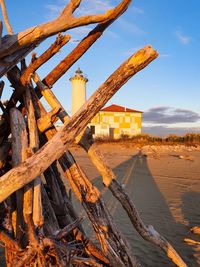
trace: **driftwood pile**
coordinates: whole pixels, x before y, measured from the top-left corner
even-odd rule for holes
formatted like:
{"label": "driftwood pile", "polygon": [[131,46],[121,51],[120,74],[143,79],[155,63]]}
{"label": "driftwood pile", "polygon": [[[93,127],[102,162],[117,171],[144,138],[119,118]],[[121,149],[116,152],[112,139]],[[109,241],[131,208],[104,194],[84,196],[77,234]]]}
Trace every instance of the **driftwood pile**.
{"label": "driftwood pile", "polygon": [[[71,119],[51,90],[54,84],[92,45],[102,34],[106,28],[118,18],[129,6],[131,0],[123,0],[114,8],[103,14],[78,17],[72,16],[82,0],[70,0],[58,18],[54,20],[31,28],[17,34],[13,34],[6,12],[4,1],[0,0],[5,24],[9,34],[1,38],[0,53],[0,73],[1,77],[5,75],[14,89],[11,98],[5,103],[0,102],[2,113],[0,124],[0,239],[4,247],[7,266],[99,266],[113,266],[117,267],[140,266],[139,262],[133,255],[126,241],[122,236],[107,209],[99,191],[91,182],[76,161],[68,149],[70,144],[74,142],[85,150],[102,176],[102,182],[122,205],[136,230],[143,238],[159,247],[165,252],[167,257],[178,266],[187,266],[170,244],[151,226],[146,226],[140,218],[135,206],[121,185],[97,148],[87,125],[96,114],[125,82],[155,59],[158,54],[151,46],[146,46],[133,55],[116,70],[96,91]],[[70,39],[70,35],[59,34],[73,28],[94,23],[99,23],[46,77],[41,80],[36,71],[61,49]],[[94,244],[84,231],[82,224],[82,218],[79,218],[72,204],[71,199],[64,185],[66,179],[69,183],[71,188],[85,210],[95,232],[99,244]],[[37,57],[34,53],[30,64],[26,65],[25,58],[33,49],[50,36],[58,34],[56,41],[41,55]],[[43,96],[52,108],[48,113],[40,101]],[[54,125],[59,118],[63,122],[63,126],[58,132]],[[0,86],[0,96],[5,86],[2,80]],[[2,22],[0,28],[2,34]]]}

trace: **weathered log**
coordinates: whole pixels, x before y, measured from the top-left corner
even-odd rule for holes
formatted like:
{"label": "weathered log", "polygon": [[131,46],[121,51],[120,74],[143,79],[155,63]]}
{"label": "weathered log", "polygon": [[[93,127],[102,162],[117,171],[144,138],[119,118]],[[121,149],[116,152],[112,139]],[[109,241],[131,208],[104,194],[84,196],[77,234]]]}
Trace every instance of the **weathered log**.
{"label": "weathered log", "polygon": [[70,263],[73,264],[80,266],[84,266],[97,267],[102,267],[105,266],[97,262],[93,259],[84,258],[78,257],[73,257],[70,259]]}
{"label": "weathered log", "polygon": [[[53,69],[43,80],[44,83],[50,87],[76,62],[90,47],[103,33],[105,29],[109,26],[122,14],[123,14],[128,7],[131,1],[132,0],[123,0],[115,9],[115,14],[111,17],[109,18],[107,22],[100,24],[99,24],[88,34],[86,38],[84,38],[72,52]],[[12,67],[9,62],[14,62],[13,66],[18,62],[21,55],[22,58],[23,50],[20,55],[20,50],[18,55],[13,55],[8,61],[6,72],[10,69],[11,69]],[[8,130],[8,126],[4,124],[0,127],[0,131],[4,136]],[[10,81],[11,77],[12,79],[11,75],[15,75],[12,70],[8,77]],[[25,53],[29,53],[31,49],[27,48]],[[4,139],[0,139],[0,144]],[[36,92],[41,96],[39,91]],[[1,67],[0,69],[0,77],[1,75]]]}
{"label": "weathered log", "polygon": [[[69,121],[69,117],[70,118],[65,110],[54,94],[52,90],[43,83],[40,79],[39,75],[35,73],[32,76],[32,78],[36,84],[37,86],[37,90],[38,88],[41,95],[42,95],[54,111],[55,110],[59,110],[57,111],[59,112],[55,113],[57,119],[58,116],[60,120],[65,124]],[[37,121],[43,120],[45,121],[47,126],[46,127],[49,127],[48,122],[48,120],[44,119],[47,116],[45,115],[40,119]],[[42,127],[41,128],[39,124],[38,127],[39,127],[41,132],[43,132],[45,131],[45,127]],[[50,126],[51,126],[53,122],[50,121]]]}
{"label": "weathered log", "polygon": [[35,44],[36,42],[40,42],[51,36],[56,34],[60,32],[66,31],[73,28],[96,23],[105,22],[111,19],[115,16],[116,8],[109,10],[104,14],[91,15],[78,17],[73,17],[73,13],[79,5],[81,1],[79,0],[70,0],[58,18],[46,23],[35,26],[12,36],[3,37],[1,46],[0,51],[0,58],[4,57],[13,53],[24,47],[26,47],[31,44]]}
{"label": "weathered log", "polygon": [[[40,267],[53,263],[46,258],[54,258],[53,264],[57,266],[66,266],[68,250],[72,249],[68,246],[70,238],[80,240],[77,245],[84,247],[84,251],[81,257],[75,253],[71,259],[71,264],[85,266],[138,266],[137,262],[132,258],[128,247],[113,223],[108,211],[101,200],[99,191],[93,186],[67,149],[69,144],[83,131],[90,120],[109,99],[130,77],[149,63],[157,56],[155,51],[145,49],[118,69],[99,89],[71,120],[58,101],[49,90],[40,89],[48,100],[53,109],[54,117],[47,122],[43,122],[47,113],[40,110],[42,106],[38,109],[40,114],[38,122],[42,122],[40,142],[50,140],[38,152],[23,163],[0,178],[0,201],[12,193],[11,182],[15,190],[24,186],[24,216],[28,225],[29,248],[21,254],[22,256],[18,262],[18,254],[13,263],[20,266],[36,264]],[[46,78],[43,82],[50,87],[101,35],[105,28],[111,24],[117,17],[123,13],[131,1],[127,0],[122,0],[117,7],[103,15],[85,16],[76,19],[72,14],[80,4],[82,0],[70,0],[59,17],[53,21],[39,25],[20,33],[17,40],[16,35],[3,37],[0,49],[0,73],[3,74],[11,68],[38,44],[50,36],[61,30],[61,31],[90,23],[101,22],[98,26],[93,30],[79,44]],[[102,156],[96,148],[86,130],[80,141],[86,150],[103,177],[103,182],[120,202],[125,209],[137,231],[147,240],[161,247],[178,266],[186,266],[167,241],[154,230],[152,226],[146,226],[141,220],[133,203],[120,184],[115,180],[115,176],[111,169],[106,165]],[[76,217],[68,197],[61,181],[56,161],[58,157],[66,178],[68,176],[71,186],[83,205],[93,226],[104,252],[101,256],[101,249],[94,252],[95,248],[89,241],[84,242],[85,235],[78,224],[74,223],[77,227],[71,232],[69,223]],[[33,55],[31,65],[26,69],[24,58],[21,67],[21,73],[17,79],[17,85],[5,109],[0,101],[0,107],[3,112],[3,119],[0,123],[0,143],[6,140],[9,133],[9,124],[1,122],[9,119],[9,110],[16,105],[18,100],[22,101],[22,92],[28,89],[29,96],[26,97],[31,100],[29,88],[33,88],[29,78],[34,69],[45,62],[46,51],[39,60]],[[32,185],[26,183],[33,180],[35,176],[44,172],[47,183],[48,196],[39,177],[35,179],[37,191],[34,195],[35,203],[35,210],[42,221],[41,185],[43,189],[43,203],[46,209],[44,234],[51,234],[51,238],[45,237],[42,242],[35,234],[35,228],[32,218]],[[28,113],[28,121],[30,150],[29,155],[36,151],[39,147],[36,123],[34,116],[33,106],[25,100]],[[57,135],[53,124],[58,117],[66,124]],[[4,0],[0,0],[5,22],[9,24],[5,9]],[[60,243],[55,239],[60,227],[67,225],[59,234]],[[6,77],[14,75],[15,67]],[[12,35],[12,28],[8,25],[8,32]],[[13,254],[12,257],[7,259],[7,263],[12,262]],[[71,233],[66,237],[66,228]],[[44,258],[44,249],[49,251]],[[0,24],[0,36],[2,33],[2,24]],[[1,186],[5,194],[1,196]],[[31,105],[32,114],[28,112]],[[33,133],[30,127],[34,124]],[[27,152],[23,160],[28,157]],[[40,227],[43,223],[36,223]],[[36,206],[41,207],[39,212]],[[24,130],[23,124],[20,131]],[[2,132],[3,126],[6,131]],[[19,112],[22,122],[23,118]],[[3,171],[6,172],[6,166]],[[24,108],[22,112],[24,116]]]}
{"label": "weathered log", "polygon": [[18,165],[27,158],[28,142],[27,137],[26,126],[23,118],[20,112],[15,108],[13,108],[10,112],[11,123],[12,139],[12,162],[14,166],[17,166]]}
{"label": "weathered log", "polygon": [[70,224],[69,224],[59,231],[59,233],[57,233],[55,237],[57,241],[58,240],[62,240],[61,239],[66,237],[68,235],[76,228],[77,228],[83,219],[82,218],[75,221]]}
{"label": "weathered log", "polygon": [[[1,77],[6,74],[17,64],[31,52],[40,42],[36,42],[38,43],[31,43],[27,46],[23,47],[12,54],[10,55],[8,55],[4,58],[0,59],[0,77]],[[3,38],[7,38],[7,36],[6,36]]]}
{"label": "weathered log", "polygon": [[29,147],[33,150],[37,150],[39,147],[39,141],[37,125],[35,117],[35,114],[33,105],[31,97],[31,95],[30,90],[29,85],[25,91],[24,96],[24,101],[26,110],[27,120],[29,132]]}
{"label": "weathered log", "polygon": [[59,227],[62,228],[71,223],[72,223],[72,220],[68,214],[69,212],[65,204],[58,184],[56,175],[52,167],[50,166],[44,173],[45,181],[46,179],[47,186],[49,193],[49,197],[56,216],[59,224]]}
{"label": "weathered log", "polygon": [[[14,88],[18,88],[13,93],[10,100],[7,106],[5,111],[3,108],[3,115],[7,120],[8,118],[9,110],[10,108],[15,106],[21,95],[29,82],[31,74],[35,71],[43,64],[48,60],[56,53],[59,51],[62,46],[66,44],[69,40],[69,35],[64,35],[66,36],[59,35],[55,42],[51,45],[49,49],[48,49],[38,58],[31,63],[21,75],[21,73],[17,66],[15,66],[15,65],[19,60],[20,56],[20,50],[17,55],[15,60],[15,55],[7,57],[8,63],[5,63],[7,64],[1,62],[6,69],[8,79],[12,82],[13,79],[15,81]],[[0,138],[0,144],[1,142],[2,144],[9,134],[9,124],[8,126],[6,119],[0,126],[0,131],[1,135]],[[12,66],[14,66],[11,71],[9,71],[11,68],[9,62],[10,61],[14,63],[16,63]],[[29,47],[24,51],[29,54]],[[18,79],[15,78],[18,77]],[[0,68],[1,70],[1,65]]]}
{"label": "weathered log", "polygon": [[11,144],[9,142],[5,142],[1,147],[0,145],[0,168],[1,170],[3,166],[4,166],[6,159],[8,155],[9,149],[10,151]]}
{"label": "weathered log", "polygon": [[129,5],[131,1],[129,0],[123,0],[115,9],[115,13],[112,18],[110,17],[108,21],[104,23],[99,24],[91,31],[89,33],[72,51],[43,79],[43,83],[49,87],[51,88],[54,83],[62,76],[63,76],[68,69],[95,43],[96,39],[97,40],[101,37],[104,31],[121,15],[125,12]]}
{"label": "weathered log", "polygon": [[[40,177],[37,177],[33,182],[30,189],[26,192],[24,198],[25,196],[24,205],[28,206],[26,209],[27,211],[29,206],[30,209],[30,210],[28,214],[32,214],[33,218],[33,221],[35,225],[40,227],[43,225],[44,221],[42,209],[41,188],[41,181]],[[36,122],[34,109],[32,101],[31,96],[30,90],[31,84],[29,83],[25,91],[24,96],[24,100],[26,111],[28,121],[29,137],[29,141],[30,157],[33,152],[38,150],[39,146],[39,139],[37,126]]]}
{"label": "weathered log", "polygon": [[[104,251],[104,253],[108,254],[108,257],[112,266],[116,264],[119,266],[123,266],[123,262],[121,262],[126,260],[127,264],[131,266],[135,266],[138,264],[131,261],[130,253],[120,234],[113,224],[111,219],[103,203],[99,198],[100,193],[98,191],[91,183],[80,168],[76,163],[72,155],[68,151],[59,160],[60,164],[69,180],[72,187],[76,195],[80,201],[84,203],[83,205],[89,215],[90,220],[91,220],[96,233],[102,247]],[[45,133],[48,139],[52,138],[56,131],[52,129],[53,130],[49,130]],[[35,109],[42,108],[38,113],[39,115],[46,113],[42,107],[40,102],[37,103],[40,103],[40,107],[35,107]],[[118,251],[121,251],[121,256],[123,260],[118,257]],[[108,231],[104,231],[101,229],[109,229]],[[84,196],[88,196],[86,201]],[[89,251],[93,254],[93,249]],[[96,253],[97,258],[100,256]],[[87,203],[92,201],[92,204]],[[103,224],[106,227],[102,227]],[[49,177],[49,175],[46,176]]]}
{"label": "weathered log", "polygon": [[[69,117],[58,100],[57,99],[51,90],[40,81],[39,76],[35,74],[33,77],[34,80],[40,90],[40,91],[52,108],[59,108],[63,111],[58,114],[58,115],[61,120],[65,123],[69,120]],[[66,159],[66,162],[69,161],[67,157],[62,160],[61,159],[63,166],[64,171],[66,168],[65,161]],[[48,138],[52,138],[54,133],[55,133],[55,130],[53,131],[54,130],[50,131],[50,135],[47,134],[49,133],[44,133],[46,134]],[[72,176],[76,176],[75,173],[75,171],[73,171],[72,174]],[[44,110],[43,110],[39,112],[39,114],[44,113]],[[75,165],[75,161],[73,159],[74,163]],[[73,163],[69,164],[72,165],[73,165]],[[85,190],[88,191],[88,190],[89,189]],[[49,176],[48,174],[47,176]],[[37,111],[37,108],[36,109]]]}
{"label": "weathered log", "polygon": [[[62,47],[69,41],[70,37],[71,36],[67,35],[63,36],[59,34],[55,42],[39,57],[30,63],[30,64],[25,70],[19,79],[18,83],[20,85],[17,90],[14,91],[7,105],[6,110],[8,110],[12,107],[14,107],[19,99],[20,96],[24,91],[30,80],[31,76],[32,72],[33,73],[42,65],[57,53],[60,49]],[[10,74],[11,76],[12,74],[13,73],[8,73],[8,78]]]}
{"label": "weathered log", "polygon": [[[55,163],[54,162],[51,166],[52,170],[47,174],[49,189],[51,190],[51,194],[54,195],[55,193],[59,196],[54,198],[57,199],[57,203],[59,203],[59,209],[63,208],[62,209],[61,213],[63,214],[62,218],[62,222],[60,221],[59,223],[62,228],[64,224],[65,225],[69,223],[68,222],[72,219],[72,221],[77,220],[78,217],[66,193],[66,191],[65,187],[60,178],[60,175],[57,169],[57,167]],[[76,239],[82,241],[84,245],[86,251],[90,254],[104,262],[107,263],[108,261],[100,250],[92,244],[90,240],[86,237],[83,229],[81,225],[79,225],[79,229],[75,234]],[[45,116],[46,112],[42,105],[38,99],[34,91],[32,91],[32,95],[34,103],[35,110],[38,117],[43,116]],[[52,125],[52,129],[49,130],[45,132],[45,136],[46,135],[48,139],[51,139],[56,132],[55,127],[54,130]],[[49,181],[52,179],[52,182]],[[58,186],[59,183],[59,188]]]}
{"label": "weathered log", "polygon": [[[157,57],[158,53],[149,46],[147,46],[136,53],[123,64],[108,78],[84,105],[70,120],[56,135],[35,154],[20,165],[3,175],[0,180],[0,201],[2,201],[13,192],[32,180],[46,169],[53,161],[61,156],[67,147],[67,144],[73,141],[76,137],[86,126],[96,114],[126,81],[132,76],[149,64],[154,59]],[[27,178],[27,169],[29,169],[29,175]],[[56,150],[52,149],[54,147],[58,148]]]}
{"label": "weathered log", "polygon": [[192,233],[196,234],[200,234],[200,226],[195,226],[191,228],[190,231]]}
{"label": "weathered log", "polygon": [[40,177],[38,177],[34,180],[33,191],[33,217],[34,225],[38,227],[42,227],[44,223],[43,209],[42,206],[42,194],[41,190],[42,182]]}
{"label": "weathered log", "polygon": [[[26,87],[28,82],[29,82],[30,76],[36,70],[56,53],[58,52],[61,47],[69,41],[69,35],[64,35],[66,36],[59,35],[54,44],[51,45],[50,48],[45,51],[41,56],[31,63],[22,75],[20,71],[16,65],[15,67],[15,65],[19,60],[21,53],[19,50],[17,54],[15,59],[15,55],[7,57],[8,62],[7,63],[3,62],[1,62],[4,69],[6,67],[7,76],[9,80],[10,80],[13,85],[12,80],[16,81],[15,82],[13,86],[18,89],[14,91],[8,104],[6,110],[3,109],[3,117],[7,119],[8,119],[9,110],[10,108],[15,106],[15,105],[19,99],[20,95],[22,94]],[[0,125],[0,143],[3,143],[9,134],[9,126],[6,120]],[[13,66],[14,66],[10,72],[9,70],[11,69],[9,61],[10,62],[14,62]],[[26,53],[30,52],[28,47],[25,51]],[[15,78],[18,77],[18,79]],[[22,52],[23,53],[24,49]],[[0,68],[1,70],[1,65]]]}
{"label": "weathered log", "polygon": [[44,211],[43,213],[45,222],[43,226],[45,234],[48,235],[50,235],[58,233],[60,228],[59,227],[58,222],[53,209],[50,202],[47,194],[45,189],[43,185],[41,183],[42,197],[42,206]]}
{"label": "weathered log", "polygon": [[51,127],[52,127],[52,123],[53,125],[56,121],[57,123],[58,118],[57,118],[58,113],[60,113],[61,108],[59,107],[55,107],[54,109],[47,113],[42,117],[37,120],[37,124],[38,128],[40,131],[41,132],[43,132],[47,130]]}
{"label": "weathered log", "polygon": [[[51,188],[58,193],[60,199],[61,205],[60,203],[60,208],[62,207],[63,209],[61,213],[62,213],[62,224],[64,225],[65,224],[66,225],[68,221],[72,219],[72,223],[74,221],[79,221],[78,216],[75,211],[73,206],[72,205],[66,192],[66,189],[61,179],[59,174],[57,172],[57,164],[53,163],[51,167],[55,173],[56,177],[56,179],[54,182],[55,188]],[[91,256],[96,258],[107,265],[109,262],[102,251],[93,244],[86,235],[81,224],[79,222],[78,228],[73,231],[76,240],[81,241],[83,245],[84,249],[88,255],[92,255]],[[49,138],[52,138],[53,134],[53,129],[52,129],[48,131],[50,131],[52,135],[52,137],[49,132]],[[62,195],[62,197],[60,197],[60,196],[60,191]],[[59,187],[56,185],[59,184]],[[64,203],[62,201],[63,199]],[[66,207],[63,206],[65,205]],[[66,213],[67,210],[67,215]]]}
{"label": "weathered log", "polygon": [[[148,47],[137,53],[118,69],[105,83],[88,102],[85,106],[85,109],[83,109],[83,113],[80,111],[78,115],[74,116],[75,120],[72,119],[63,129],[65,131],[60,131],[61,135],[56,135],[48,144],[57,140],[56,136],[58,136],[58,140],[63,139],[64,143],[68,140],[62,134],[62,132],[66,132],[66,127],[72,134],[73,138],[83,130],[86,125],[96,113],[116,91],[121,84],[128,80],[130,76],[134,74],[141,69],[157,56],[157,53],[150,48]],[[72,127],[74,122],[77,120],[78,125],[80,125],[79,117],[82,113],[83,119],[88,112],[90,113],[87,119],[78,130],[75,128],[74,131],[71,131],[74,127]],[[35,172],[31,175],[37,175],[44,170],[40,168],[38,174],[38,167],[34,169],[35,164],[33,164],[29,174],[30,175],[32,170]],[[96,107],[92,104],[98,102],[98,99],[100,105]],[[57,154],[57,157],[63,153],[63,149],[58,148],[62,150]],[[46,158],[43,158],[45,163],[47,163],[46,167],[50,164],[46,162]],[[37,155],[38,153],[37,153],[29,159],[29,160]],[[50,156],[47,149],[46,151],[48,156]],[[123,72],[124,74],[125,77],[123,77]],[[39,163],[41,159],[37,162]],[[73,122],[72,125],[70,122]],[[89,108],[87,108],[87,104]],[[43,148],[47,146],[45,145]],[[26,166],[24,170],[25,172]],[[25,179],[29,178],[30,176]],[[107,91],[107,95],[106,92],[104,92]],[[113,80],[114,77],[114,82]],[[59,143],[60,145],[60,140]]]}
{"label": "weathered log", "polygon": [[67,154],[63,155],[59,161],[63,169],[66,173],[71,186],[76,196],[81,202],[86,211],[96,233],[97,237],[99,240],[104,253],[106,253],[110,261],[110,264],[113,266],[117,264],[117,266],[141,266],[137,262],[134,257],[131,257],[131,253],[128,246],[125,241],[116,227],[113,223],[108,211],[100,197],[100,193],[96,187],[91,183],[85,174],[75,162],[72,155],[68,152]]}
{"label": "weathered log", "polygon": [[194,239],[184,238],[184,242],[188,243],[190,245],[200,245],[200,241],[192,240]]}
{"label": "weathered log", "polygon": [[[26,128],[24,120],[21,114],[16,108],[12,108],[10,111],[11,124],[12,142],[12,162],[13,166],[17,166],[27,158],[28,143],[27,136]],[[19,244],[23,246],[25,245],[24,240],[25,242],[24,232],[25,234],[25,223],[23,214],[24,206],[24,189],[22,188],[16,192],[16,202],[17,206],[16,213],[16,225],[14,229],[16,228],[16,239],[18,240]]]}
{"label": "weathered log", "polygon": [[21,249],[18,243],[14,240],[2,230],[0,232],[0,238],[1,242],[3,242],[8,247],[12,250],[16,252],[21,250]]}

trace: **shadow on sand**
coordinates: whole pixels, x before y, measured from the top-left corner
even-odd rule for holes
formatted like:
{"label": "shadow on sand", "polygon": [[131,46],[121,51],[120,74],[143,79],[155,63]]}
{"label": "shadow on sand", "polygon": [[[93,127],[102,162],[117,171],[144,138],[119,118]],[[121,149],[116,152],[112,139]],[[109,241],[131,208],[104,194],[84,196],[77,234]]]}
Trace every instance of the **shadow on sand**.
{"label": "shadow on sand", "polygon": [[[133,200],[145,224],[150,224],[173,245],[184,260],[190,267],[192,266],[197,267],[197,263],[193,255],[193,251],[192,247],[184,243],[183,240],[188,231],[188,227],[183,224],[176,222],[171,213],[168,204],[157,186],[148,166],[147,158],[139,152],[138,154],[134,155],[128,160],[124,162],[115,168],[114,171],[117,176],[117,178],[125,187],[130,196]],[[157,267],[166,266],[176,266],[171,263],[160,249],[141,238],[133,228],[126,214],[114,197],[111,196],[111,193],[102,186],[101,178],[99,177],[94,180],[95,185],[101,190],[104,199],[118,226],[131,245],[133,253],[139,258],[143,266]],[[188,215],[191,219],[190,209],[191,209],[190,205],[185,205],[183,201],[184,213]],[[190,196],[185,196],[186,200]]]}

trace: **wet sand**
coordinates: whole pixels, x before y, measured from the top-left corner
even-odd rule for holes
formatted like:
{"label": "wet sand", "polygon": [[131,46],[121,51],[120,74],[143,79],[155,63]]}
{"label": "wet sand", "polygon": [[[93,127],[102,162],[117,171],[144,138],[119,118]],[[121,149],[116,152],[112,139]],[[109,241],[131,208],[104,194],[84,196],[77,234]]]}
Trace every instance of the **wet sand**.
{"label": "wet sand", "polygon": [[[136,147],[130,144],[102,144],[98,146],[106,158],[108,164],[112,167],[119,181],[124,184],[127,191],[132,198],[143,220],[146,224],[150,224],[174,246],[181,256],[189,266],[200,266],[200,255],[199,248],[194,245],[189,245],[183,242],[184,237],[192,238],[200,241],[200,237],[190,234],[189,229],[196,225],[200,225],[200,151],[198,148],[176,147],[156,147],[152,146],[144,147],[141,151]],[[162,266],[174,266],[158,248],[143,240],[135,231],[125,213],[118,202],[113,198],[108,190],[103,187],[101,179],[97,171],[93,166],[84,151],[80,149],[71,148],[76,159],[83,168],[89,177],[100,190],[107,205],[118,226],[131,245],[133,253],[138,257],[143,266],[161,267]],[[86,221],[86,229],[89,233],[89,228]],[[93,237],[95,233],[90,233]]]}

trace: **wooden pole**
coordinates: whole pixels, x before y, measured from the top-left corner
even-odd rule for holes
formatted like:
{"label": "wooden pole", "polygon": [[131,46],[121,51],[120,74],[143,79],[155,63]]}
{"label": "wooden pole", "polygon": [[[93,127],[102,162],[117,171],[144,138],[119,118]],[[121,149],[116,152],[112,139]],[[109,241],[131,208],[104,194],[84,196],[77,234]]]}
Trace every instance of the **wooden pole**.
{"label": "wooden pole", "polygon": [[[27,157],[28,144],[26,128],[24,120],[21,113],[15,108],[14,108],[10,110],[11,125],[12,141],[12,161],[13,167],[18,165],[26,159]],[[16,213],[16,224],[13,229],[16,229],[16,238],[22,247],[26,245],[27,240],[25,240],[25,223],[23,214],[24,206],[24,188],[20,188],[16,193],[16,206],[17,204]],[[14,216],[11,217],[14,218]]]}
{"label": "wooden pole", "polygon": [[[42,208],[41,189],[41,181],[40,177],[37,177],[33,182],[33,183],[28,190],[26,190],[24,197],[24,205],[27,205],[24,210],[29,210],[28,214],[32,216],[33,216],[33,221],[35,226],[40,227],[43,225],[44,221]],[[35,117],[35,114],[30,92],[31,84],[29,83],[25,91],[24,96],[24,100],[26,111],[28,123],[29,135],[29,142],[30,156],[36,151],[39,149],[39,139],[37,125]]]}

